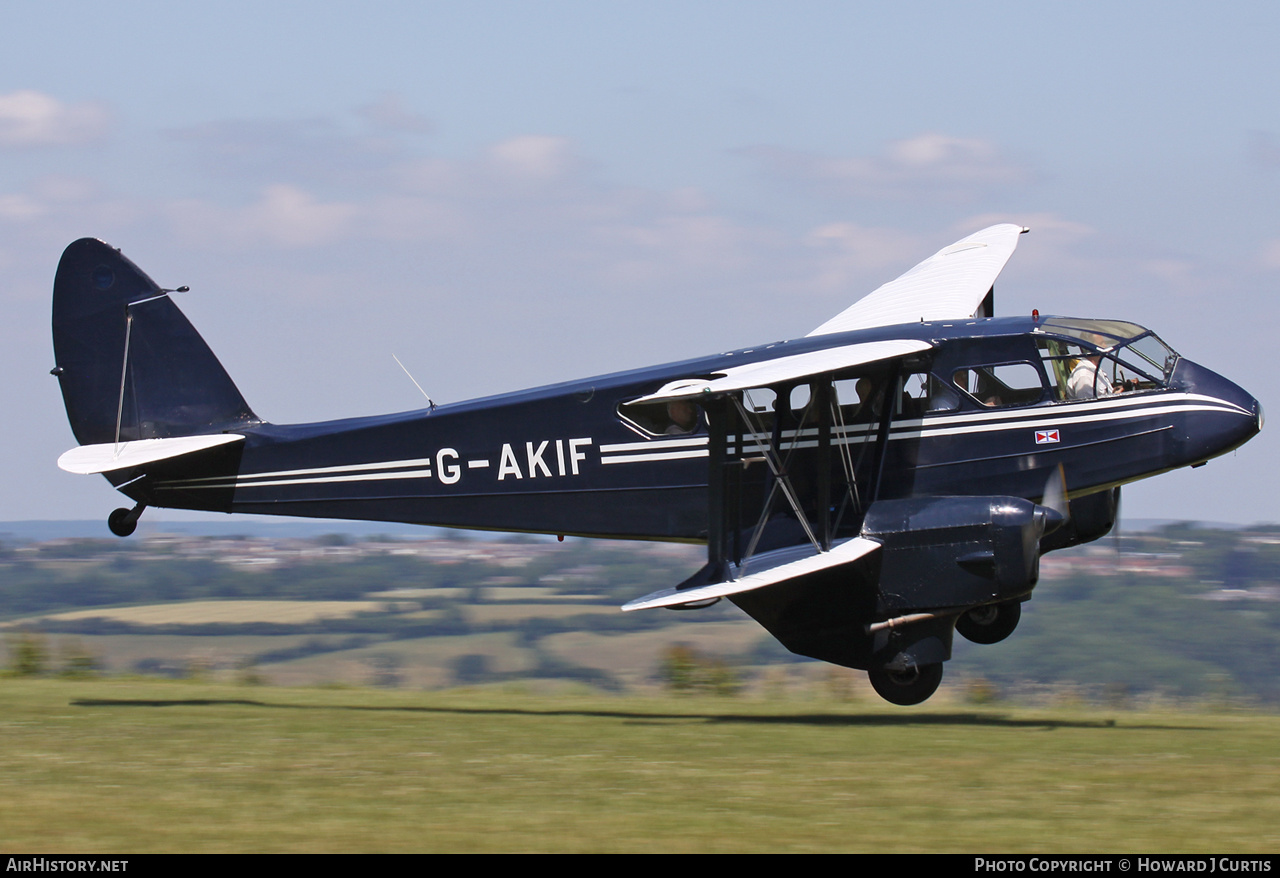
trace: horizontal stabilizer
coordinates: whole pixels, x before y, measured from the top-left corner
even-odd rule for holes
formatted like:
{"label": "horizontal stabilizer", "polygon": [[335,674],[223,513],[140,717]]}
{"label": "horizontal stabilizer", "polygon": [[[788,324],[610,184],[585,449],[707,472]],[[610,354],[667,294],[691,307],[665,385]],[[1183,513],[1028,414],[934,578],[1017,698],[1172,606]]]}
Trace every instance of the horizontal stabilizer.
{"label": "horizontal stabilizer", "polygon": [[1016,247],[1020,235],[1028,230],[1014,224],[1001,224],[986,228],[943,249],[896,279],[883,285],[808,334],[814,336],[868,328],[938,320],[962,320],[974,316]]}
{"label": "horizontal stabilizer", "polygon": [[[802,557],[759,570],[737,579],[681,590],[673,588],[659,591],[629,602],[622,607],[623,612],[662,607],[672,607],[712,600],[762,588],[789,580],[853,562],[880,548],[881,544],[874,540],[858,537],[836,544],[829,552],[819,553],[809,547]],[[779,556],[794,557],[795,549],[779,550]],[[775,553],[767,553],[754,559],[753,563],[767,563],[767,556]]]}
{"label": "horizontal stabilizer", "polygon": [[109,443],[86,445],[71,449],[59,457],[58,464],[61,469],[75,474],[92,474],[112,472],[185,455],[238,441],[244,440],[245,436],[237,434],[213,434],[170,438],[136,440],[119,443]]}
{"label": "horizontal stabilizer", "polygon": [[856,344],[786,356],[727,368],[712,378],[681,379],[670,382],[654,393],[633,401],[633,404],[663,402],[729,393],[752,388],[768,386],[900,357],[926,350],[933,346],[925,340],[894,339]]}

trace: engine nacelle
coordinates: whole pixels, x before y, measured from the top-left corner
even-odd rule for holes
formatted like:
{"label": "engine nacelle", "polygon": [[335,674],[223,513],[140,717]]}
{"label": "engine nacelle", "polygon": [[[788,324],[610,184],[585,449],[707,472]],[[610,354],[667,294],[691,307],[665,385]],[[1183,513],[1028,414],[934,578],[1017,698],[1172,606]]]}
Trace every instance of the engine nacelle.
{"label": "engine nacelle", "polygon": [[1021,498],[1001,496],[915,498],[874,502],[868,510],[861,535],[882,542],[877,611],[890,616],[914,611],[964,607],[1019,598],[1030,592],[1038,580],[1041,537],[1062,521],[1058,513]]}
{"label": "engine nacelle", "polygon": [[1069,504],[1069,519],[1064,526],[1047,534],[1042,540],[1040,548],[1043,553],[1100,539],[1111,531],[1118,517],[1120,487],[1073,499]]}

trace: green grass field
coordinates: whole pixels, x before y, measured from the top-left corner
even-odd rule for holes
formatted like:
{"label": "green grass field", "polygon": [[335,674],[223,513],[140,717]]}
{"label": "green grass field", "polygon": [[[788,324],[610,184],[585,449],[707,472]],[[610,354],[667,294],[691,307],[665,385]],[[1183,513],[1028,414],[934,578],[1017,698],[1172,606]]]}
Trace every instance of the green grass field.
{"label": "green grass field", "polygon": [[298,689],[119,680],[61,681],[2,678],[0,690],[0,849],[6,852],[596,852],[1273,852],[1280,848],[1280,718],[1264,714],[1157,713],[945,707],[891,708],[881,703],[681,698],[658,699],[506,693]]}

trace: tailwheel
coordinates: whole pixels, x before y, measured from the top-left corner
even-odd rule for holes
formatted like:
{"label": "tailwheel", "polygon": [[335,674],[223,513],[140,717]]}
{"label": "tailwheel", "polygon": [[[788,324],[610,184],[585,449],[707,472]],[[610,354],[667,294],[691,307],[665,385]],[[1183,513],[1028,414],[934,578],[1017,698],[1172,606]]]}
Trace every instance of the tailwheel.
{"label": "tailwheel", "polygon": [[900,670],[885,668],[873,668],[867,671],[871,685],[880,696],[891,703],[904,706],[922,703],[934,694],[940,684],[943,674],[943,663],[914,666]]}
{"label": "tailwheel", "polygon": [[118,508],[108,515],[108,526],[112,533],[120,537],[126,537],[134,533],[139,519],[146,506],[140,503],[132,509]]}
{"label": "tailwheel", "polygon": [[1013,633],[1019,623],[1021,612],[1021,603],[1016,600],[1004,603],[987,605],[970,609],[958,617],[955,630],[968,640],[980,644],[993,644],[1003,640]]}

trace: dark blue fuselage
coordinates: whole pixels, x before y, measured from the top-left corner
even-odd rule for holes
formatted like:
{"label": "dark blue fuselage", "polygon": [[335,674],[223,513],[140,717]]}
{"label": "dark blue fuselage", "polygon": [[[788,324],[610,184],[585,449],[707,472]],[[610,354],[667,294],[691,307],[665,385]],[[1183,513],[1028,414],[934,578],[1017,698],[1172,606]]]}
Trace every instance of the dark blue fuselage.
{"label": "dark blue fuselage", "polygon": [[[712,410],[701,413],[698,428],[686,433],[651,433],[621,414],[619,408],[677,378],[711,375],[726,368],[804,352],[884,339],[921,339],[933,347],[903,363],[866,365],[771,388],[784,401],[795,386],[814,381],[866,377],[885,382],[918,373],[949,387],[942,407],[901,405],[889,416],[887,435],[872,424],[838,426],[834,443],[854,467],[874,468],[876,498],[948,495],[1005,495],[1039,500],[1049,473],[1062,464],[1072,498],[1208,459],[1233,449],[1258,432],[1262,416],[1258,402],[1233,383],[1180,357],[1159,384],[1100,398],[1064,399],[1053,392],[1052,368],[1041,365],[1043,389],[1010,406],[955,391],[951,377],[972,364],[1042,364],[1037,342],[1047,336],[1043,319],[991,318],[952,323],[921,323],[807,338],[396,415],[287,426],[261,423],[239,427],[245,443],[152,466],[141,480],[132,471],[111,476],[124,492],[146,505],[265,514],[393,521],[470,528],[664,540],[705,541],[708,531],[708,423]],[[783,405],[770,412],[771,442],[794,445],[800,462],[806,453],[804,427],[788,430]],[[740,425],[728,426],[729,445],[750,443]],[[882,455],[865,454],[883,444]]]}

